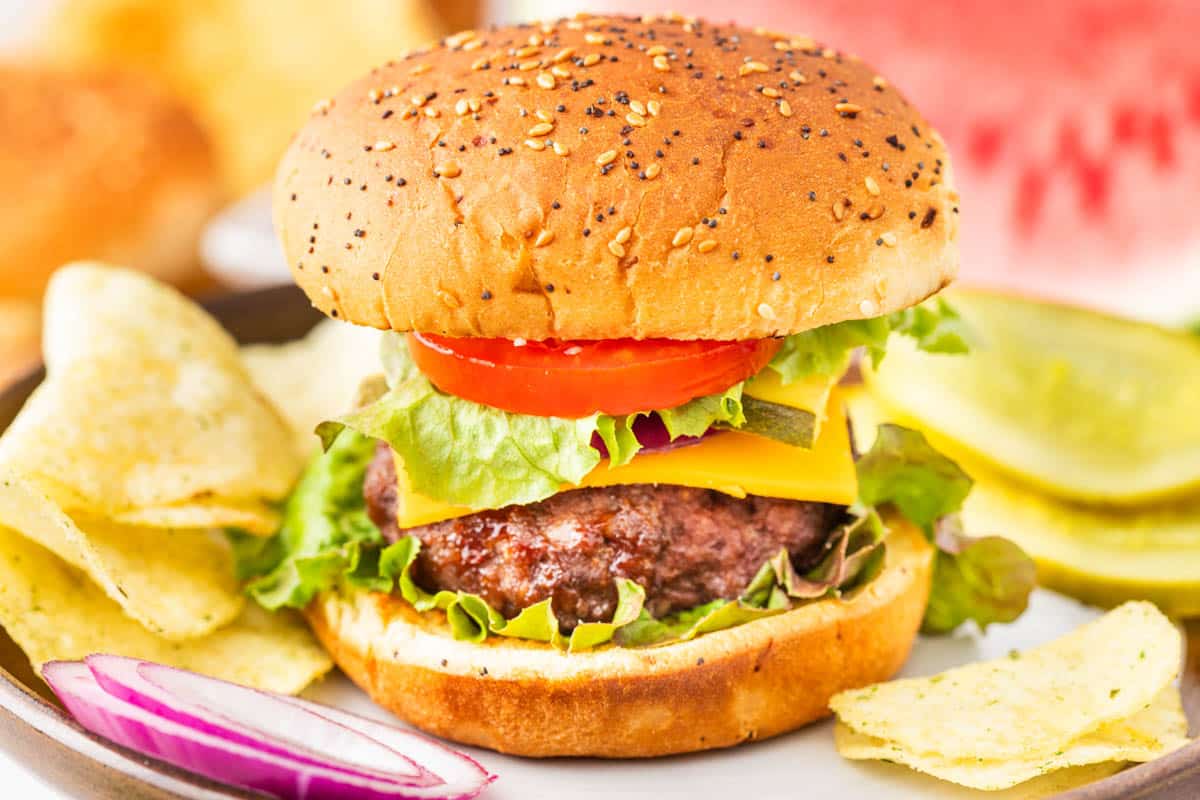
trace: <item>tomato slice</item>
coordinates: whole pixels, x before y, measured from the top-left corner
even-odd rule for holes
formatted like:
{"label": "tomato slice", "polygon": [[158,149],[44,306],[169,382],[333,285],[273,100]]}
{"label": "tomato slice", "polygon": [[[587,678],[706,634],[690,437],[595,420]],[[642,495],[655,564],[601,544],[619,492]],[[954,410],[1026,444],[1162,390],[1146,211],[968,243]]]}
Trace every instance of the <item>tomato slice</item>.
{"label": "tomato slice", "polygon": [[675,407],[696,398],[723,391],[762,370],[783,344],[777,339],[742,341],[683,341],[670,339],[524,342],[520,340],[477,338],[453,338],[424,333],[408,334],[409,349],[417,366],[442,391],[479,403],[521,414],[578,418],[598,412],[615,415]]}

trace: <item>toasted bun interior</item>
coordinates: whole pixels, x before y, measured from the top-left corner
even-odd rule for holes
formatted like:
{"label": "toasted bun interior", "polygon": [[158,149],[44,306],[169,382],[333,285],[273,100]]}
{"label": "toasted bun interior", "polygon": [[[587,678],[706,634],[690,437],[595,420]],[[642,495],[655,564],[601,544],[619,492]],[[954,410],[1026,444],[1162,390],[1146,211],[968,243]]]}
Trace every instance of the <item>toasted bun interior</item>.
{"label": "toasted bun interior", "polygon": [[314,631],[345,673],[381,705],[423,730],[462,743],[525,756],[649,757],[724,747],[781,734],[828,715],[828,698],[840,691],[887,679],[897,672],[908,656],[925,609],[931,577],[932,552],[921,533],[906,522],[892,518],[885,568],[872,582],[845,599],[820,601],[777,616],[670,645],[645,649],[606,648],[584,653],[565,653],[548,645],[496,638],[477,644],[453,639],[440,612],[419,614],[401,600],[377,593],[324,594],[306,610]]}
{"label": "toasted bun interior", "polygon": [[595,18],[461,33],[381,66],[316,108],[284,157],[276,178],[276,224],[296,280],[322,312],[367,326],[464,336],[587,339],[615,338],[746,339],[791,333],[849,319],[868,318],[911,306],[949,283],[957,270],[957,199],[944,142],[900,92],[860,59],[803,38],[676,18]]}

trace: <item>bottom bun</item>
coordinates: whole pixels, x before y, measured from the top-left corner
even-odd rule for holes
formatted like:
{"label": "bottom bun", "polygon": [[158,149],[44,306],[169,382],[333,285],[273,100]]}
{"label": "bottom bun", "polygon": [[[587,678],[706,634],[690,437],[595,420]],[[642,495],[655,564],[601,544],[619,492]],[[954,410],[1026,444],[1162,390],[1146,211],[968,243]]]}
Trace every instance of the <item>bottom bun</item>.
{"label": "bottom bun", "polygon": [[376,592],[325,593],[306,612],[314,631],[342,670],[379,704],[421,729],[453,741],[523,756],[651,757],[725,747],[781,734],[828,715],[828,701],[835,693],[891,678],[906,661],[926,608],[932,571],[932,551],[920,532],[904,521],[891,520],[885,568],[872,582],[845,599],[818,601],[783,614],[663,647],[636,649],[610,647],[582,653],[566,653],[548,645],[495,637],[479,644],[452,639],[441,612],[417,613],[404,601]]}

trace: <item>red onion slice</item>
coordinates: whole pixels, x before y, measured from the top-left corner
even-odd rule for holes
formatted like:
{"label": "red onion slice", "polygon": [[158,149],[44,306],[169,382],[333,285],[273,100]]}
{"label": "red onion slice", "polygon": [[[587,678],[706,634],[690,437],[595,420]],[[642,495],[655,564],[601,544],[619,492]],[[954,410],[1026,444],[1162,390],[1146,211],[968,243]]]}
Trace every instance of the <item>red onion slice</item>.
{"label": "red onion slice", "polygon": [[353,729],[283,701],[281,696],[166,667],[160,681],[148,680],[141,668],[154,666],[131,658],[109,655],[92,655],[84,660],[102,689],[115,697],[165,719],[234,743],[319,766],[328,766],[337,761],[338,767],[412,785],[438,785],[446,781],[400,753]]}
{"label": "red onion slice", "polygon": [[[697,444],[717,431],[711,429],[701,436],[681,436],[672,440],[666,426],[656,412],[645,416],[640,416],[632,423],[632,431],[642,447],[640,453],[664,452]],[[606,446],[598,433],[594,433],[590,445],[600,452],[602,458],[608,458],[609,454]]]}
{"label": "red onion slice", "polygon": [[[458,778],[472,777],[433,785],[413,785],[410,776],[393,781],[380,773],[350,771],[340,762],[318,764],[277,752],[268,752],[155,714],[106,692],[87,665],[81,662],[51,662],[42,669],[44,677],[73,717],[86,729],[136,751],[224,783],[244,787],[289,799],[306,800],[465,800],[475,797],[494,779],[482,767],[464,756],[460,760],[471,768],[460,767]],[[362,720],[371,730],[388,727]],[[273,749],[286,749],[288,743],[274,741]],[[355,720],[359,719],[339,711],[340,715]],[[301,755],[309,759],[311,750]]]}

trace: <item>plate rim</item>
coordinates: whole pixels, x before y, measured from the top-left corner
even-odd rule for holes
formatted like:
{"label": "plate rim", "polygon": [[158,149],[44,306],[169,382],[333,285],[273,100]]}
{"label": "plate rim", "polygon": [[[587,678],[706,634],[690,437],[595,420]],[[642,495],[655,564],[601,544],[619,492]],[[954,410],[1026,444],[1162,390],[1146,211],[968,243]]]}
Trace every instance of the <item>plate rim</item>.
{"label": "plate rim", "polygon": [[[12,735],[0,740],[0,749],[12,754],[27,748],[35,750],[45,746],[44,739],[91,762],[90,766],[113,771],[123,777],[164,793],[193,800],[259,800],[268,796],[213,781],[156,759],[149,758],[85,730],[60,707],[50,702],[5,667],[0,666],[0,731],[28,735],[31,740],[14,746]],[[1200,738],[1180,749],[1153,761],[1132,766],[1112,776],[1055,796],[1057,800],[1128,800],[1161,796],[1165,800],[1183,800],[1200,793]],[[303,317],[301,302],[311,310],[311,306],[298,287],[287,285],[217,294],[201,302],[227,329],[238,327],[238,320],[261,315],[266,308],[270,317]],[[23,403],[41,379],[43,369],[39,365],[24,377],[0,389],[0,399]],[[33,765],[21,761],[21,765],[50,786],[61,787],[65,783],[41,763],[57,759],[37,759]],[[271,334],[237,337],[240,344],[265,341],[285,342],[288,337]],[[1200,643],[1200,620],[1188,624],[1189,638]],[[1200,668],[1200,653],[1188,652],[1188,661]],[[314,324],[322,318],[314,310],[310,316]],[[271,319],[266,319],[266,328],[273,331]],[[287,322],[277,320],[281,329]]]}

